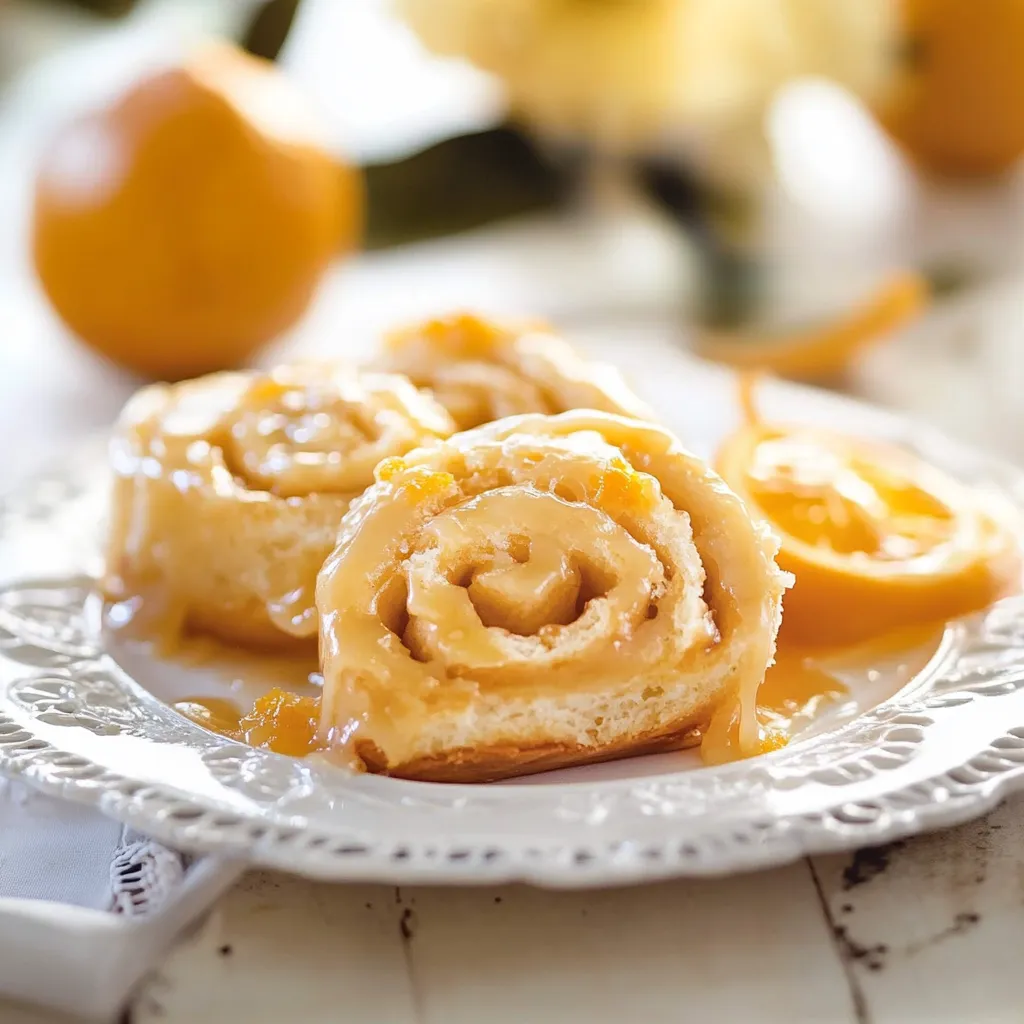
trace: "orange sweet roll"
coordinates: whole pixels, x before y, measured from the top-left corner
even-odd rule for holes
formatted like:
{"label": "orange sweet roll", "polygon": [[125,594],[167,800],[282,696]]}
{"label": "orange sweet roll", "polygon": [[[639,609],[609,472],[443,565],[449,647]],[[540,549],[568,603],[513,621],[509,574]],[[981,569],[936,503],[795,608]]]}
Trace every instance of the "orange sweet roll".
{"label": "orange sweet roll", "polygon": [[1022,567],[1014,513],[992,497],[969,488],[902,447],[813,427],[765,423],[748,415],[746,423],[722,445],[716,468],[756,515],[765,518],[782,539],[778,564],[795,575],[796,583],[786,598],[784,637],[796,645],[837,648],[867,642],[914,625],[937,624],[982,608],[1019,587]]}
{"label": "orange sweet roll", "polygon": [[774,652],[787,576],[775,564],[776,539],[707,466],[658,425],[594,411],[510,417],[378,466],[376,483],[350,509],[316,585],[324,682],[320,737],[336,757],[375,772],[433,781],[483,781],[693,744],[719,705],[739,703],[741,710],[734,753],[757,752],[756,692]]}
{"label": "orange sweet roll", "polygon": [[334,546],[338,525],[349,505],[372,481],[377,462],[447,436],[454,426],[445,410],[399,375],[359,372],[339,364],[307,364],[279,367],[269,372],[221,373],[178,384],[146,387],[130,401],[119,421],[110,451],[115,480],[103,591],[114,604],[107,618],[116,625],[134,621],[144,633],[174,639],[184,625],[242,645],[272,648],[316,640],[317,625],[313,602],[316,574]]}
{"label": "orange sweet roll", "polygon": [[418,387],[428,389],[451,414],[460,429],[468,429],[506,416],[530,413],[555,413],[585,407],[643,419],[654,419],[654,413],[633,393],[615,367],[584,360],[566,341],[541,324],[497,324],[469,314],[456,314],[395,332],[387,338],[380,367],[408,375]]}

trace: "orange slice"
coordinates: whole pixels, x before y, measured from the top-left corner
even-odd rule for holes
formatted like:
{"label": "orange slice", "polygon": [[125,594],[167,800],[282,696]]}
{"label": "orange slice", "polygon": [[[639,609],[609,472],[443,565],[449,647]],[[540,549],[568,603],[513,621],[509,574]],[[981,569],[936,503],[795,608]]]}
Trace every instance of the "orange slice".
{"label": "orange slice", "polygon": [[853,309],[837,320],[800,331],[775,335],[751,333],[707,333],[697,338],[696,354],[706,359],[741,369],[770,371],[789,378],[806,380],[823,379],[838,375],[865,349],[914,320],[928,304],[929,286],[924,277],[914,272],[900,272],[889,279],[862,305]]}
{"label": "orange slice", "polygon": [[731,487],[771,524],[782,540],[778,564],[795,575],[796,583],[784,600],[784,635],[795,643],[838,647],[858,643],[909,625],[948,620],[984,607],[1019,585],[1020,555],[1005,514],[983,504],[980,496],[903,449],[810,427],[787,427],[751,422],[728,439],[720,450],[716,468]]}

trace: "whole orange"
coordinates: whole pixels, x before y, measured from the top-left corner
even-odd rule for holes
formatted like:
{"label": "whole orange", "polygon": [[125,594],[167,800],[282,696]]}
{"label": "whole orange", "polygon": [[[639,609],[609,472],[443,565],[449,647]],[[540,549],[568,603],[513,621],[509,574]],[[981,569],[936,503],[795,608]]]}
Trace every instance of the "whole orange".
{"label": "whole orange", "polygon": [[80,117],[61,132],[44,156],[36,181],[32,244],[38,278],[58,314],[83,341],[108,358],[148,375],[174,380],[239,364],[301,316],[333,256],[355,246],[360,225],[361,193],[357,172],[339,164],[316,140],[316,127],[301,97],[276,67],[224,44],[203,49],[186,62],[145,78],[106,109]]}
{"label": "whole orange", "polygon": [[902,34],[895,85],[879,113],[882,123],[916,161],[931,171],[958,176],[988,175],[1006,169],[1024,152],[1024,0],[901,0]]}

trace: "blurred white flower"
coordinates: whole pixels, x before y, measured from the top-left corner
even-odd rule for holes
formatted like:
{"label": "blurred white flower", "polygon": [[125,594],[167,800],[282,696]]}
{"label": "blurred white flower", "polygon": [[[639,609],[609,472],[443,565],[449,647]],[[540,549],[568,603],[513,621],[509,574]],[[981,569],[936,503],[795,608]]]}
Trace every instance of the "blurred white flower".
{"label": "blurred white flower", "polygon": [[428,47],[441,55],[461,56],[503,81],[513,110],[537,129],[560,137],[581,138],[611,152],[681,152],[709,177],[722,183],[749,184],[768,168],[764,116],[779,87],[805,74],[828,77],[869,102],[885,86],[897,26],[894,0],[396,0],[400,10]]}

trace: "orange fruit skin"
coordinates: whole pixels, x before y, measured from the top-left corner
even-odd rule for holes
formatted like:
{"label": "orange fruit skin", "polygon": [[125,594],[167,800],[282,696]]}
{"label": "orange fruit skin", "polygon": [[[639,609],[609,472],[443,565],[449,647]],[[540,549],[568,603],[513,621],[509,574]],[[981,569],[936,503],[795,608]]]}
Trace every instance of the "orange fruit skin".
{"label": "orange fruit skin", "polygon": [[803,647],[843,648],[879,638],[908,627],[939,624],[986,607],[996,600],[1021,588],[1021,554],[1012,533],[1002,523],[988,517],[965,495],[964,505],[953,510],[959,515],[978,516],[978,546],[951,550],[931,571],[923,571],[920,564],[895,561],[878,562],[868,557],[858,560],[800,542],[767,516],[749,485],[747,474],[756,446],[764,439],[785,435],[785,429],[755,423],[743,427],[725,441],[716,458],[716,469],[756,516],[767,518],[782,540],[776,563],[795,576],[795,584],[784,596],[782,636]]}
{"label": "orange fruit skin", "polygon": [[841,374],[868,348],[916,319],[928,305],[929,289],[927,281],[917,272],[898,272],[891,277],[862,305],[831,322],[802,331],[775,336],[741,332],[730,334],[703,333],[696,339],[696,354],[703,358],[744,370],[768,371],[796,380],[821,380]]}
{"label": "orange fruit skin", "polygon": [[984,608],[1012,591],[1020,570],[1018,565],[1008,572],[1004,552],[998,557],[983,557],[936,576],[920,578],[908,574],[886,578],[837,573],[801,557],[784,545],[777,564],[795,575],[795,583],[784,599],[783,617],[785,638],[808,647],[842,648],[870,641],[908,627],[942,623]]}
{"label": "orange fruit skin", "polygon": [[967,177],[990,175],[1010,167],[1024,150],[1024,0],[901,0],[902,57],[893,89],[879,113],[881,121],[896,141],[924,168],[945,175]]}
{"label": "orange fruit skin", "polygon": [[[225,46],[202,52],[191,61],[142,80],[108,109],[84,116],[67,126],[46,152],[37,175],[32,222],[32,250],[39,281],[60,318],[89,346],[120,364],[149,376],[175,380],[237,365],[301,317],[332,257],[355,246],[360,228],[361,190],[357,173],[340,165],[314,142],[286,132],[305,112],[284,77],[270,64]],[[250,102],[280,113],[286,133],[243,108]]]}

